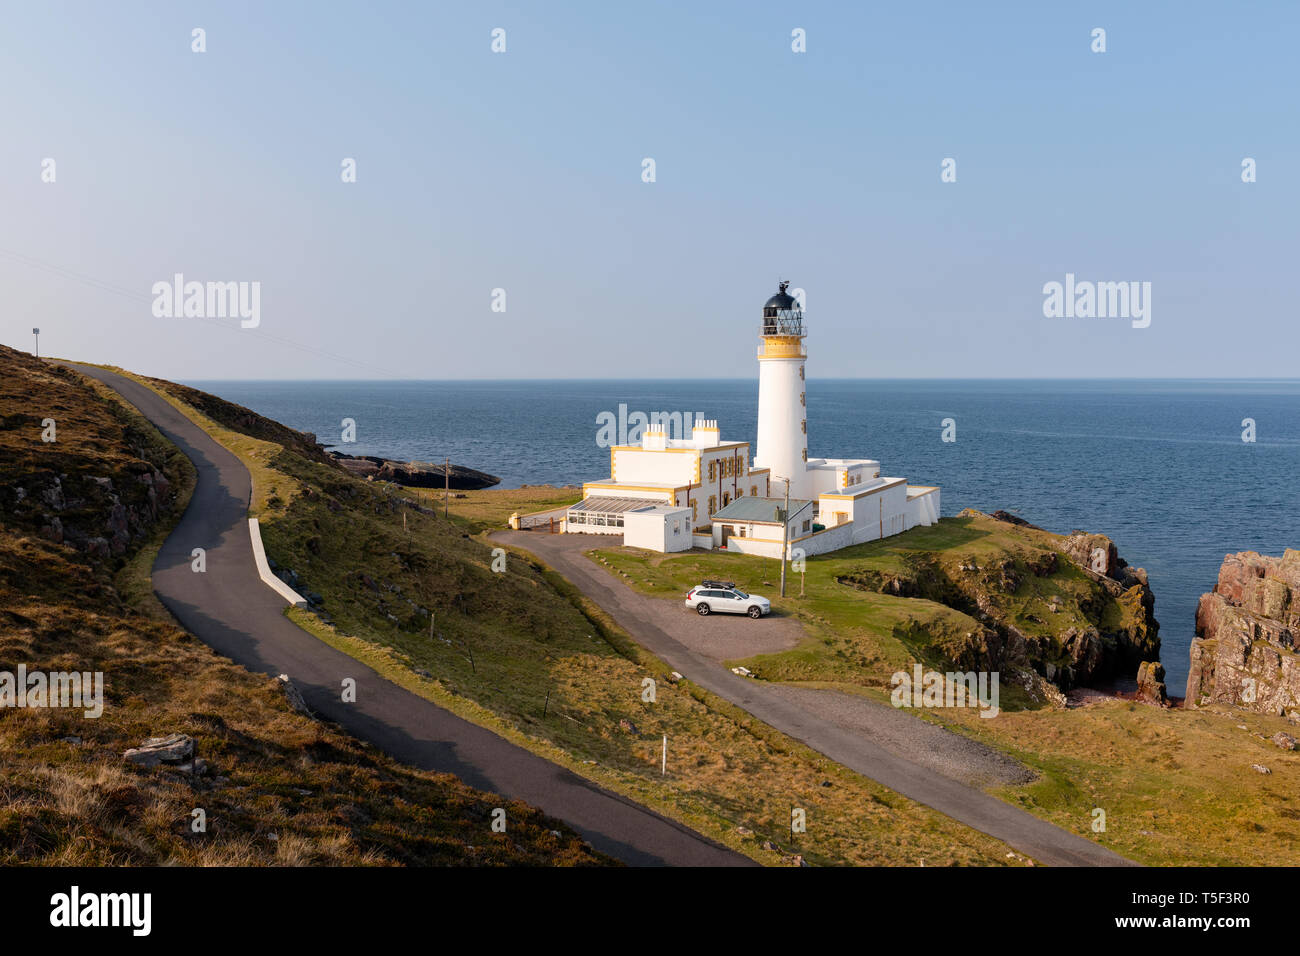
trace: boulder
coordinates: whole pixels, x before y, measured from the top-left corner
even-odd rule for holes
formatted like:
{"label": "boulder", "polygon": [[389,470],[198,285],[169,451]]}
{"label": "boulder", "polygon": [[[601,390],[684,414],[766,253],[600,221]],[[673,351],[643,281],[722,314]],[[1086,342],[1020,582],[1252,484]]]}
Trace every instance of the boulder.
{"label": "boulder", "polygon": [[286,699],[295,711],[309,717],[314,716],[300,691],[285,674],[279,674],[277,680]]}
{"label": "boulder", "polygon": [[1169,705],[1164,679],[1165,673],[1163,665],[1157,661],[1140,663],[1137,675],[1137,695],[1139,700],[1164,707]]}
{"label": "boulder", "polygon": [[161,765],[182,765],[190,761],[194,755],[195,743],[193,738],[185,734],[175,733],[164,736],[147,738],[139,747],[130,749],[123,753],[123,758],[139,767],[155,767]]}

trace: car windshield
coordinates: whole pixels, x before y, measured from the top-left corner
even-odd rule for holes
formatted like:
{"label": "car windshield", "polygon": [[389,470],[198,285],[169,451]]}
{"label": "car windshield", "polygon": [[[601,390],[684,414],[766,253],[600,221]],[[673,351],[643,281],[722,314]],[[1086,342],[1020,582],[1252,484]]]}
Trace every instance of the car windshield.
{"label": "car windshield", "polygon": [[747,593],[737,588],[738,589],[734,589],[734,593],[741,599],[746,599],[750,596]]}

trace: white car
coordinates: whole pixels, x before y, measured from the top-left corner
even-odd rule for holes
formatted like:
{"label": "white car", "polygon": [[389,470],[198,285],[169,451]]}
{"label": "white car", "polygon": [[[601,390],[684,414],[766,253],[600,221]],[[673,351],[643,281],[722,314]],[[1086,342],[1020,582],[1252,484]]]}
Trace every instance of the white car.
{"label": "white car", "polygon": [[705,581],[700,585],[695,587],[686,595],[685,605],[696,610],[702,617],[714,612],[747,614],[751,618],[757,619],[772,612],[770,600],[761,596],[748,594],[730,582]]}

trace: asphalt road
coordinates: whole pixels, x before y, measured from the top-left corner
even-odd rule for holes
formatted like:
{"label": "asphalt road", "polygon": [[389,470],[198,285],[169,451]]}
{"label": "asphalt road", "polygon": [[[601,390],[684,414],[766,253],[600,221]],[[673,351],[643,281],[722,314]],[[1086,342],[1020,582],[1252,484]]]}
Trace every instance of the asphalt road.
{"label": "asphalt road", "polygon": [[[753,865],[753,861],[538,756],[391,683],[371,669],[314,638],[284,617],[285,601],[258,578],[246,521],[252,481],[243,463],[154,392],[123,376],[93,367],[72,365],[76,370],[107,384],[132,404],[192,460],[197,470],[197,484],[186,512],[159,552],[151,574],[155,592],[185,628],[218,652],[257,673],[289,675],[314,711],[404,762],[420,768],[454,774],[470,786],[526,802],[569,824],[597,849],[629,864],[695,866]],[[340,701],[341,681],[348,676],[356,680],[357,702],[346,704]],[[191,551],[198,547],[206,549],[206,574],[191,571]]]}
{"label": "asphalt road", "polygon": [[[637,592],[584,555],[582,551],[612,543],[597,536],[514,531],[494,533],[493,538],[534,554],[565,577],[612,616],[636,640],[688,679],[741,707],[764,722],[839,763],[911,799],[1004,842],[1041,863],[1057,866],[1133,866],[1132,862],[1107,849],[883,747],[870,738],[817,717],[773,685],[735,675],[712,658],[689,647],[671,632],[699,624],[694,615],[675,615],[670,621],[645,602],[664,603]],[[771,621],[736,618],[743,624],[760,628]]]}

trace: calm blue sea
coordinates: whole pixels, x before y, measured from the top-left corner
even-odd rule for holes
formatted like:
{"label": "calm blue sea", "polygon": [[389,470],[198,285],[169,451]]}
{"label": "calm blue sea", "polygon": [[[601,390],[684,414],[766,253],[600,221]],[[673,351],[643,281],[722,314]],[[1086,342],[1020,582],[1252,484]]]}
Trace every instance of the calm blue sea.
{"label": "calm blue sea", "polygon": [[[1184,687],[1197,597],[1213,586],[1223,554],[1245,549],[1278,554],[1286,547],[1300,547],[1300,381],[897,381],[811,380],[808,387],[809,448],[814,457],[876,457],[884,474],[942,486],[943,514],[952,515],[968,505],[988,512],[1001,508],[1058,533],[1078,528],[1110,534],[1128,562],[1148,569],[1157,601],[1168,686],[1180,697]],[[402,459],[452,461],[499,475],[503,486],[579,483],[608,475],[608,452],[596,445],[596,415],[627,405],[629,410],[689,412],[720,420],[724,439],[755,440],[757,381],[628,381],[320,382],[189,382],[330,443],[338,440],[342,419],[355,418],[357,442],[340,450]],[[950,417],[957,422],[957,442],[941,442],[941,421]],[[1257,442],[1248,445],[1240,438],[1245,417],[1257,422]]]}

